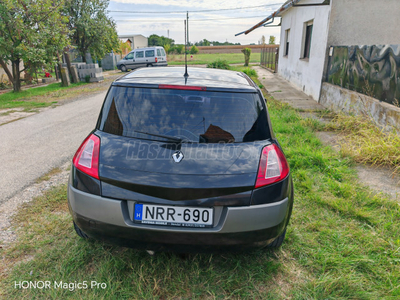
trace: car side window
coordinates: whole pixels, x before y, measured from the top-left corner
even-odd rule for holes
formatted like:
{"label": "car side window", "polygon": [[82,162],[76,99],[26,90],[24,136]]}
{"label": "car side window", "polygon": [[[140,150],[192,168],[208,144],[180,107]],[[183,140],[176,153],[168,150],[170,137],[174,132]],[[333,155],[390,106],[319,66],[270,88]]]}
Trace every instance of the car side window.
{"label": "car side window", "polygon": [[125,58],[126,60],[131,59],[135,58],[134,57],[134,53],[129,53]]}
{"label": "car side window", "polygon": [[144,52],[142,51],[137,51],[135,55],[136,58],[143,58],[144,56]]}
{"label": "car side window", "polygon": [[155,51],[153,50],[146,50],[145,52],[145,56],[148,57],[154,57],[155,55]]}
{"label": "car side window", "polygon": [[161,56],[162,54],[161,55],[161,50],[159,49],[157,49],[157,56]]}

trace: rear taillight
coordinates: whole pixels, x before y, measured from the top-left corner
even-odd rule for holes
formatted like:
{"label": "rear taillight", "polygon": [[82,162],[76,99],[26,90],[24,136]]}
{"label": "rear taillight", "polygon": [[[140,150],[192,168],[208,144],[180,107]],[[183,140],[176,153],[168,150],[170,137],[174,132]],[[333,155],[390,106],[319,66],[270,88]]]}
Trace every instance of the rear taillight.
{"label": "rear taillight", "polygon": [[262,151],[258,173],[255,188],[257,188],[268,185],[283,180],[287,176],[289,172],[289,168],[288,164],[284,155],[278,146],[272,143],[271,145],[264,147]]}
{"label": "rear taillight", "polygon": [[156,56],[155,58],[155,62],[157,63],[158,62],[158,58]]}
{"label": "rear taillight", "polygon": [[98,169],[99,161],[99,157],[100,139],[96,135],[92,134],[87,138],[86,138],[77,151],[74,156],[73,161],[73,165],[79,170],[90,176],[95,177],[93,178],[99,179],[99,173]]}

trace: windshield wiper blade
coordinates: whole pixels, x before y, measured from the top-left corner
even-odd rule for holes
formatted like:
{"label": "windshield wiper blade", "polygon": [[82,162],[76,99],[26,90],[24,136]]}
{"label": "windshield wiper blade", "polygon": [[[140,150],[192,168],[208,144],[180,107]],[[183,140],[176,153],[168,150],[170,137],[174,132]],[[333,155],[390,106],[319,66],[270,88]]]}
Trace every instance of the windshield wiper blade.
{"label": "windshield wiper blade", "polygon": [[172,136],[157,134],[145,132],[139,131],[135,131],[133,132],[144,134],[151,136],[160,137],[160,138],[164,138],[170,141],[180,143],[184,141],[183,139],[174,137]]}

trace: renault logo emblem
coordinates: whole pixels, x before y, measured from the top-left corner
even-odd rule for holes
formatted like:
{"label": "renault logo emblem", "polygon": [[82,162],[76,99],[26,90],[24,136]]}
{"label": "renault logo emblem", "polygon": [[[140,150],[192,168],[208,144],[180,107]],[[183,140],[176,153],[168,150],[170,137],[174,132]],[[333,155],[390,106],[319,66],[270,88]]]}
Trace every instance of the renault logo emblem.
{"label": "renault logo emblem", "polygon": [[172,156],[173,160],[174,158],[175,163],[179,163],[184,157],[183,153],[180,151],[176,151]]}

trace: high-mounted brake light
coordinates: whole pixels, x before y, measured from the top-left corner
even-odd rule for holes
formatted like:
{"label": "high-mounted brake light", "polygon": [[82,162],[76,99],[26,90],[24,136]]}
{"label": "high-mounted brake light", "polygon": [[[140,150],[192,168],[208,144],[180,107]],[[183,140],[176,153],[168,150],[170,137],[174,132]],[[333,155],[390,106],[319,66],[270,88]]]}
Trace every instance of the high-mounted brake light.
{"label": "high-mounted brake light", "polygon": [[282,180],[287,176],[289,172],[289,168],[288,164],[284,155],[278,146],[272,143],[271,145],[264,147],[262,151],[256,183],[254,188],[257,188],[275,183]]}
{"label": "high-mounted brake light", "polygon": [[159,89],[169,89],[186,90],[204,91],[206,91],[206,87],[198,86],[194,86],[176,85],[167,85],[161,84],[160,86],[159,84]]}
{"label": "high-mounted brake light", "polygon": [[79,170],[90,176],[95,177],[93,178],[99,179],[99,172],[98,167],[99,161],[99,157],[100,139],[96,135],[92,134],[86,138],[77,151],[74,156],[73,161],[73,165]]}

